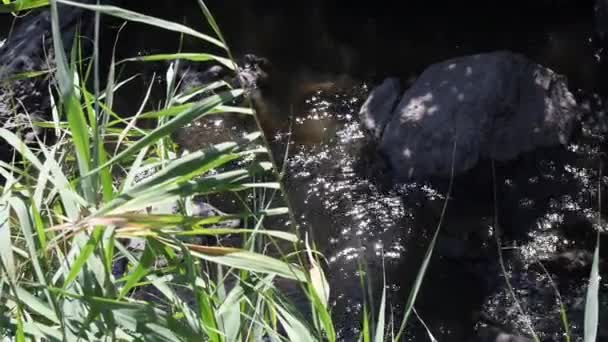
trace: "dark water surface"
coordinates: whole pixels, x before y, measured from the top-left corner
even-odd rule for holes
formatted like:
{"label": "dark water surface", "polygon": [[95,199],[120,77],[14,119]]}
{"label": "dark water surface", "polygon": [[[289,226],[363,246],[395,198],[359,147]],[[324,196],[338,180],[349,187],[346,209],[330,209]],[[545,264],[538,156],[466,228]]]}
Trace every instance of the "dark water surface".
{"label": "dark water surface", "polygon": [[[602,96],[608,90],[600,46],[594,35],[591,1],[510,1],[503,4],[475,1],[446,4],[414,0],[401,5],[386,1],[365,4],[343,1],[242,1],[230,3],[218,0],[208,2],[235,55],[251,53],[268,58],[272,64],[269,83],[262,90],[257,108],[278,160],[282,160],[287,141],[291,143],[286,165],[288,192],[301,226],[311,234],[329,262],[328,271],[336,320],[346,341],[354,341],[363,300],[369,294],[376,313],[384,275],[391,304],[397,319],[439,219],[449,181],[435,180],[419,184],[392,185],[388,168],[377,158],[358,123],[357,113],[371,87],[390,74],[411,82],[429,64],[457,56],[504,49],[518,52],[568,77],[572,89]],[[503,275],[497,262],[494,221],[497,207],[503,230],[507,273],[516,286],[515,291],[543,340],[560,340],[560,319],[553,286],[566,293],[582,292],[589,267],[569,269],[567,252],[579,253],[583,264],[593,246],[597,207],[598,166],[602,155],[601,138],[586,145],[571,145],[565,157],[561,148],[543,150],[497,166],[498,201],[494,201],[492,173],[488,163],[457,179],[436,251],[415,308],[439,341],[473,341],[481,322],[495,321],[505,329],[527,333],[527,322],[517,320],[516,308],[505,288]],[[118,57],[130,57],[138,53],[176,52],[179,46],[178,35],[136,24],[128,24],[120,38]],[[133,9],[186,23],[204,30],[196,5],[177,6],[169,1],[158,1],[156,6],[133,5]],[[410,332],[410,341],[429,340],[421,323],[414,316]],[[191,128],[187,136],[195,145],[208,143],[207,131]],[[372,289],[367,295],[359,288],[359,273],[363,267]],[[582,311],[578,297],[566,298],[567,307],[575,313]],[[188,38],[183,42],[185,52],[202,47]],[[136,111],[139,101],[121,103],[124,111]],[[232,123],[219,120],[206,126],[231,129]],[[550,275],[538,268],[536,260],[542,260]],[[4,17],[0,17],[0,32],[6,32]],[[105,31],[109,38],[116,30],[111,28]],[[572,327],[577,336],[583,327]],[[142,79],[141,92],[148,81]]]}
{"label": "dark water surface", "polygon": [[[289,116],[295,118],[288,162],[290,196],[302,225],[308,228],[329,260],[329,273],[336,318],[347,341],[354,341],[364,295],[357,285],[361,264],[366,268],[376,306],[385,273],[389,296],[396,318],[407,296],[441,212],[447,181],[391,186],[385,166],[377,161],[357,121],[357,112],[370,87],[388,75],[412,81],[429,64],[457,56],[504,49],[518,52],[568,77],[571,88],[586,94],[606,92],[601,51],[595,39],[590,2],[511,2],[505,4],[470,2],[469,6],[409,2],[409,6],[381,2],[363,6],[341,2],[300,2],[289,5],[276,1],[257,3],[244,1],[239,8],[216,7],[216,16],[236,54],[253,52],[273,61],[272,83],[263,93],[268,111],[262,111],[266,129],[274,135],[277,155],[283,150]],[[568,258],[561,259],[561,253],[587,253],[593,246],[593,229],[588,222],[596,219],[599,153],[596,140],[586,147],[570,146],[575,152],[566,157],[557,149],[540,151],[515,162],[497,166],[498,199],[494,200],[491,168],[486,163],[457,180],[434,258],[416,304],[419,314],[439,341],[471,341],[482,323],[495,323],[505,330],[528,334],[528,320],[518,314],[499,265],[494,236],[494,214],[498,208],[500,226],[505,230],[506,275],[537,333],[546,341],[562,339],[554,286],[565,293],[580,295],[563,300],[573,316],[579,313],[588,267],[575,272],[565,271]],[[428,340],[426,331],[414,317],[409,340]],[[580,319],[572,328],[577,337],[581,333]]]}

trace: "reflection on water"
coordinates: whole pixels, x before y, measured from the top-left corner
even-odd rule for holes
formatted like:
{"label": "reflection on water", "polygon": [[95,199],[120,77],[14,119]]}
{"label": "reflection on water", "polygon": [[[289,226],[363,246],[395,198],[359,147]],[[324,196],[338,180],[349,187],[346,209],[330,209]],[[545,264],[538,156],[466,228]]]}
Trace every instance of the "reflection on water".
{"label": "reflection on water", "polygon": [[[521,314],[504,282],[505,277],[498,261],[494,224],[495,205],[492,192],[492,174],[487,163],[457,180],[438,243],[416,306],[427,325],[439,340],[468,341],[479,331],[490,331],[487,336],[494,336],[494,329],[526,333],[531,323],[542,338],[553,340],[561,337],[560,307],[556,299],[556,289],[565,296],[562,300],[575,317],[582,318],[582,302],[590,262],[589,251],[593,246],[593,228],[585,223],[596,220],[596,212],[599,147],[603,136],[594,124],[582,130],[590,131],[587,138],[568,146],[568,151],[556,148],[534,153],[514,163],[500,163],[497,167],[499,225],[503,231],[503,250],[506,274],[525,313]],[[275,134],[273,142],[279,151],[291,140],[291,147],[287,159],[288,191],[302,226],[306,228],[328,260],[334,318],[345,341],[355,339],[364,301],[375,306],[385,280],[393,316],[398,319],[431,237],[438,222],[447,187],[444,181],[390,185],[390,172],[374,152],[359,124],[357,113],[370,88],[364,83],[355,83],[354,87],[331,90],[319,90],[308,95],[296,109],[291,132],[281,131]],[[416,341],[426,337],[427,331],[418,320],[410,319],[409,340]],[[371,290],[365,294],[359,285],[362,271]],[[577,322],[571,329],[577,336],[582,332]],[[587,237],[568,237],[574,229]],[[315,139],[306,138],[305,134],[314,135]]]}
{"label": "reflection on water", "polygon": [[[385,264],[391,264],[392,259],[398,259],[403,251],[402,234],[396,233],[401,230],[400,221],[405,215],[405,209],[399,197],[381,193],[375,184],[359,175],[356,170],[360,150],[367,141],[355,117],[364,98],[368,87],[361,86],[349,92],[329,94],[319,91],[310,96],[305,102],[304,114],[295,120],[294,131],[298,131],[299,126],[309,126],[330,120],[331,125],[323,125],[325,130],[336,131],[323,135],[323,140],[315,144],[295,144],[287,160],[288,178],[288,189],[302,226],[309,231],[329,262],[329,275],[335,305],[345,317],[336,319],[345,324],[347,319],[361,317],[362,291],[358,286],[351,286],[358,283],[358,273],[364,267],[376,287],[383,274],[382,259],[379,254],[385,252]],[[278,143],[286,138],[280,135]]]}

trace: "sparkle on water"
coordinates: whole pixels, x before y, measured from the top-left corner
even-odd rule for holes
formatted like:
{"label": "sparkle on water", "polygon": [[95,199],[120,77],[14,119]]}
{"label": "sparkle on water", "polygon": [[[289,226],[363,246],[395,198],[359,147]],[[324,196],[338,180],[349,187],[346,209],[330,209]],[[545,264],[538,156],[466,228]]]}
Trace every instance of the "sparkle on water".
{"label": "sparkle on water", "polygon": [[[336,93],[319,91],[308,97],[295,119],[293,130],[322,126],[322,140],[314,143],[296,141],[295,135],[282,131],[274,135],[274,143],[280,145],[290,141],[292,145],[286,162],[288,191],[299,217],[299,224],[312,234],[329,263],[335,319],[343,336],[355,336],[360,327],[353,325],[353,317],[360,317],[363,297],[358,286],[360,273],[364,271],[377,291],[384,272],[387,278],[387,289],[396,313],[402,307],[404,298],[402,277],[407,273],[414,276],[430,237],[429,228],[434,228],[438,217],[421,220],[419,209],[423,202],[433,201],[441,203],[445,200],[445,194],[428,183],[412,183],[393,187],[389,190],[383,189],[361,169],[374,169],[373,160],[365,148],[368,141],[357,119],[357,114],[369,88],[364,84],[351,89]],[[562,238],[556,228],[564,223],[564,212],[575,212],[593,221],[596,214],[590,201],[596,196],[597,173],[591,169],[577,164],[562,164],[550,158],[542,158],[538,161],[538,175],[527,176],[526,180],[508,178],[503,179],[504,189],[518,195],[516,209],[535,213],[544,200],[533,193],[526,197],[526,184],[532,187],[542,187],[552,183],[569,182],[575,183],[580,193],[565,193],[549,199],[546,212],[535,220],[527,231],[527,238],[519,242],[504,242],[505,253],[509,255],[506,275],[515,286],[516,295],[530,316],[521,316],[516,309],[513,299],[503,286],[499,286],[484,299],[482,309],[488,316],[502,322],[507,322],[518,331],[527,332],[527,320],[531,319],[534,325],[552,331],[546,321],[558,321],[559,310],[550,276],[538,270],[537,263],[547,261],[561,251],[574,246],[574,241]],[[441,320],[430,324],[436,336],[448,338],[462,328]],[[469,245],[462,254],[467,255],[466,249],[494,249],[494,229],[491,224],[482,223],[487,231],[479,245]],[[483,271],[490,278],[501,279],[494,256],[490,255],[491,260]],[[470,225],[474,221],[486,222],[485,213],[476,213],[474,208],[468,221],[455,221],[452,225]],[[595,155],[594,147],[572,145],[567,150],[580,155]],[[571,291],[584,291],[584,282],[576,282]],[[425,285],[440,291],[445,283]],[[461,293],[463,297],[477,298],[475,293]],[[445,307],[438,310],[455,310],[459,309]],[[547,295],[554,299],[547,303]]]}

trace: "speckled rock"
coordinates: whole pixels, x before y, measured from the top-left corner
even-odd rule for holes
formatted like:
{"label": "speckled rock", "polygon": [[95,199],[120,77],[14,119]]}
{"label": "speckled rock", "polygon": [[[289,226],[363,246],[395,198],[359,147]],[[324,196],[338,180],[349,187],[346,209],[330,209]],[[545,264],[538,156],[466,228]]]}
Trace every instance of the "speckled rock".
{"label": "speckled rock", "polygon": [[[503,161],[512,159],[523,153],[542,147],[563,144],[568,141],[581,110],[568,89],[565,78],[546,68],[534,63],[523,56],[505,51],[494,52],[457,58],[432,65],[425,70],[411,87],[405,91],[396,107],[389,113],[399,88],[390,86],[394,81],[388,80],[373,92],[360,114],[363,124],[375,135],[382,132],[378,140],[379,149],[389,160],[397,179],[421,178],[433,175],[449,176],[453,167],[456,174],[469,170],[482,158]],[[381,96],[385,101],[376,100]]]}

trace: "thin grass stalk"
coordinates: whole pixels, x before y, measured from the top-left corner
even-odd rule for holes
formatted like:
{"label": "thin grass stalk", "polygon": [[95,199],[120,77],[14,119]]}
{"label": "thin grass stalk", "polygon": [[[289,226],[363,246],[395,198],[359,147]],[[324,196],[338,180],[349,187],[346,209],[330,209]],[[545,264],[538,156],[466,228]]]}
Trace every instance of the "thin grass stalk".
{"label": "thin grass stalk", "polygon": [[530,318],[525,312],[521,304],[516,295],[509,278],[504,261],[503,252],[502,253],[501,231],[498,220],[498,195],[495,165],[494,161],[492,161],[491,166],[492,171],[493,187],[494,215],[494,234],[496,243],[499,262],[504,279],[510,295],[513,300],[520,315],[525,318],[525,322],[530,333],[535,342],[540,342],[540,339],[536,333]]}
{"label": "thin grass stalk", "polygon": [[554,291],[556,296],[557,302],[560,308],[560,319],[562,323],[564,330],[564,334],[565,342],[571,342],[571,337],[570,324],[567,316],[567,312],[565,304],[563,302],[561,295],[557,286],[553,280],[551,275],[548,271],[544,265],[541,260],[535,260],[549,281],[550,285]]}
{"label": "thin grass stalk", "polygon": [[454,182],[454,164],[456,159],[457,143],[457,138],[456,138],[453,145],[450,179],[447,193],[439,220],[432,239],[426,251],[421,267],[418,272],[412,289],[411,290],[406,304],[405,313],[395,339],[396,341],[400,341],[402,336],[404,333],[410,315],[414,307],[414,304],[421,286],[429,263],[433,253],[435,244],[438,238],[441,227],[443,223],[451,195]]}

